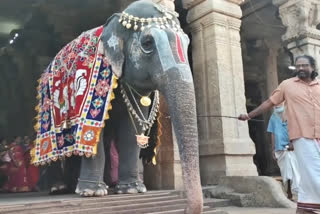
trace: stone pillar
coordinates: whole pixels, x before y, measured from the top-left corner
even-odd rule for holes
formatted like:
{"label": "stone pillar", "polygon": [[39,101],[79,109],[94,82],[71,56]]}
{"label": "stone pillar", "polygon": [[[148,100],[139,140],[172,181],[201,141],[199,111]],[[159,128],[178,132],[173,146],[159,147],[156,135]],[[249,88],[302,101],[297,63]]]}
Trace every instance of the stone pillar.
{"label": "stone pillar", "polygon": [[295,57],[302,54],[307,54],[312,56],[316,59],[317,63],[320,63],[320,30],[316,28],[320,23],[320,0],[273,0],[273,3],[279,7],[279,13],[283,23],[287,28],[286,33],[282,37],[283,42],[287,45],[287,47],[292,53]]}
{"label": "stone pillar", "polygon": [[[280,45],[280,41],[265,41],[266,46],[268,54],[267,53],[266,61],[265,84],[262,88],[262,90],[265,90],[265,95],[263,99],[264,100],[268,99],[272,93],[277,87],[279,85],[278,74],[278,52],[281,47]],[[278,170],[277,163],[273,160],[272,155],[271,137],[270,133],[267,133],[266,130],[267,129],[270,117],[273,111],[271,109],[269,112],[263,115],[264,119],[265,135],[266,142],[265,140],[265,145],[261,145],[263,146],[264,157],[265,157],[266,168],[264,173],[268,175],[275,175]]]}
{"label": "stone pillar", "polygon": [[280,43],[270,42],[267,41],[266,43],[268,50],[268,55],[266,65],[267,65],[266,72],[267,91],[267,95],[270,96],[272,92],[276,89],[279,83],[278,78],[278,66],[277,68],[278,62],[277,58],[278,56],[278,52],[280,48]]}
{"label": "stone pillar", "polygon": [[187,19],[192,36],[193,71],[195,84],[197,108],[197,115],[212,116],[215,117],[198,117],[198,123],[200,150],[200,165],[202,185],[212,184],[216,184],[220,176],[244,176],[257,175],[257,171],[252,157],[255,153],[255,148],[253,143],[249,136],[247,123],[236,119],[218,116],[236,116],[246,111],[245,101],[243,70],[242,58],[239,33],[240,29],[242,12],[239,5],[243,0],[184,0],[184,7],[189,9]]}

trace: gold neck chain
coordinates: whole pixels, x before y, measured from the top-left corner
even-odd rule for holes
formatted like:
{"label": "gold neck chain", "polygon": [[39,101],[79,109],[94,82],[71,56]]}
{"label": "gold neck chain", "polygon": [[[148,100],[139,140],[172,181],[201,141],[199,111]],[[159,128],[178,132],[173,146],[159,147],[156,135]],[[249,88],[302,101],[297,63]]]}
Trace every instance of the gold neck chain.
{"label": "gold neck chain", "polygon": [[[139,113],[140,113],[141,117],[139,116],[133,107],[122,84],[120,84],[121,89],[120,90],[121,93],[128,110],[129,116],[136,132],[137,143],[140,148],[144,148],[148,147],[148,141],[151,128],[156,118],[159,107],[159,93],[156,89],[154,92],[154,98],[152,106],[149,114],[148,119],[145,118],[141,109],[132,92],[128,86],[128,88],[133,100],[134,101]],[[138,129],[134,120],[134,117],[136,120],[142,128],[141,134],[139,136],[138,133]],[[146,130],[149,132],[145,135]]]}
{"label": "gold neck chain", "polygon": [[147,95],[146,96],[142,95],[136,90],[133,87],[126,83],[126,84],[130,91],[131,94],[132,92],[132,91],[138,95],[139,97],[140,95],[140,104],[146,107],[150,106],[152,101],[151,102],[150,96],[152,92],[151,92]]}

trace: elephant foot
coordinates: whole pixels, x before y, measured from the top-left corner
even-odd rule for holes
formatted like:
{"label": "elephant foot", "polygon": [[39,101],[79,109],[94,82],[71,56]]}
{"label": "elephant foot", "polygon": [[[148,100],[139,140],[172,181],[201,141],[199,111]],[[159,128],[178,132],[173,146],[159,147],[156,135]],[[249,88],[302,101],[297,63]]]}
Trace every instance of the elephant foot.
{"label": "elephant foot", "polygon": [[68,193],[68,189],[66,185],[65,184],[57,183],[59,184],[54,184],[51,188],[49,194],[52,195],[64,194]]}
{"label": "elephant foot", "polygon": [[116,185],[115,190],[116,193],[119,194],[130,194],[143,193],[147,192],[147,190],[145,186],[141,181],[137,181],[137,182],[126,184],[120,184]]}
{"label": "elephant foot", "polygon": [[97,196],[95,197],[100,197],[108,195],[108,186],[103,182],[97,182],[85,180],[80,180],[79,178],[78,182],[77,187],[75,191],[78,194],[85,197],[92,197]]}

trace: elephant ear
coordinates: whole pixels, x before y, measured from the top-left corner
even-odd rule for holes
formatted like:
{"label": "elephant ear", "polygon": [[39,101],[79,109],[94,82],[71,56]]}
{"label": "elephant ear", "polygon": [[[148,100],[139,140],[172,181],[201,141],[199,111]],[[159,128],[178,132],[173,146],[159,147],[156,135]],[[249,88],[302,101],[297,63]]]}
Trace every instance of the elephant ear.
{"label": "elephant ear", "polygon": [[101,38],[102,43],[103,41],[104,54],[108,62],[112,67],[113,73],[119,78],[120,78],[122,74],[122,70],[125,58],[124,51],[124,40],[123,36],[127,33],[123,31],[125,30],[119,21],[119,14],[113,14],[107,21],[105,25],[104,24],[103,32]]}

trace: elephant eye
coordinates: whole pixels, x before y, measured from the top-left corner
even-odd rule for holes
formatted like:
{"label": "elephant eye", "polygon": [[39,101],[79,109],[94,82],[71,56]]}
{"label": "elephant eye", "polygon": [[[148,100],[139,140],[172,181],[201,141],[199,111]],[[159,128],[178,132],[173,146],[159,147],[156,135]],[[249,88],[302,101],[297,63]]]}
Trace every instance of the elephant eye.
{"label": "elephant eye", "polygon": [[141,48],[144,53],[149,54],[153,52],[154,48],[154,41],[153,37],[148,35],[148,36],[143,37],[141,40]]}

